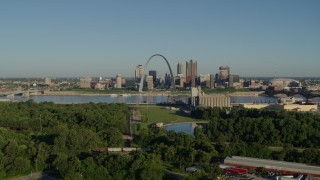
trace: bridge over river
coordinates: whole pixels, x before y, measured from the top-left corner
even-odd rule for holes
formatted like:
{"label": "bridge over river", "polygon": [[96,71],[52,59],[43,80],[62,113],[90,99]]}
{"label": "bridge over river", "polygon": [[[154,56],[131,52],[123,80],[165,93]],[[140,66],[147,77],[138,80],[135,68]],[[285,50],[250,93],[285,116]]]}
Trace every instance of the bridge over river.
{"label": "bridge over river", "polygon": [[285,95],[289,97],[289,96],[300,95],[307,99],[308,100],[316,97],[320,97],[320,92],[308,91],[300,91],[296,92],[288,91],[277,91],[279,92],[274,92],[270,95],[278,96]]}
{"label": "bridge over river", "polygon": [[27,96],[31,94],[37,93],[41,92],[39,93],[44,93],[44,91],[42,90],[26,90],[24,91],[3,91],[5,92],[1,91],[0,92],[0,96],[4,96],[17,95],[25,95]]}

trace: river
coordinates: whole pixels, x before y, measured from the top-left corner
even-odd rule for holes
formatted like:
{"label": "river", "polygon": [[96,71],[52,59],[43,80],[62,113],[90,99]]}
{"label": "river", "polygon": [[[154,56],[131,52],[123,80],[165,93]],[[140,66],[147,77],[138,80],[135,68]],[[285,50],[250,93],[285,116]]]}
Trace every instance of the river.
{"label": "river", "polygon": [[[188,101],[188,96],[183,95],[175,96],[170,96],[160,95],[156,96],[140,95],[116,96],[94,95],[89,96],[75,95],[41,95],[37,96],[33,96],[27,97],[15,96],[13,101],[25,101],[30,99],[36,102],[52,102],[58,104],[84,103],[90,103],[88,102],[99,103],[149,103],[153,104],[160,103],[165,103],[169,102],[173,103],[179,101],[187,103]],[[278,98],[273,97],[257,96],[232,96],[230,100],[232,104],[233,103],[270,103],[277,102]],[[319,103],[320,99],[318,96],[317,98],[313,98],[313,102]],[[6,99],[5,97],[1,97],[0,99]]]}

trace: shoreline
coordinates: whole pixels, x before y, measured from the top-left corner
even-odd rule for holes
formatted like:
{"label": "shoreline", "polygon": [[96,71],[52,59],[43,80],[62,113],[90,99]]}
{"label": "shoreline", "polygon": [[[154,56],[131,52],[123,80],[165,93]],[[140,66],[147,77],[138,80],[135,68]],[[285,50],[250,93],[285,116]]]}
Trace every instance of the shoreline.
{"label": "shoreline", "polygon": [[98,93],[90,93],[71,91],[44,91],[44,93],[42,94],[37,93],[33,94],[30,94],[30,96],[114,96],[114,97],[118,96],[122,97],[135,96],[172,96],[189,95],[187,94],[172,94],[171,92],[159,93],[155,92],[137,93]]}
{"label": "shoreline", "polygon": [[263,91],[252,91],[250,92],[235,92],[230,94],[230,96],[238,97],[245,96],[254,96],[252,97],[260,96],[266,93]]}
{"label": "shoreline", "polygon": [[[174,96],[190,96],[190,94],[182,93],[161,92],[151,92],[137,93],[139,92],[133,93],[91,93],[72,91],[45,91],[42,93],[38,93],[30,94],[30,96],[112,96],[116,97],[118,96],[122,97],[133,96],[169,96],[167,97]],[[225,93],[221,93],[227,95],[231,97],[242,97],[246,96],[255,97],[262,96],[264,93],[264,91],[260,91],[256,92],[243,92]],[[209,95],[222,94],[220,93],[210,93]]]}

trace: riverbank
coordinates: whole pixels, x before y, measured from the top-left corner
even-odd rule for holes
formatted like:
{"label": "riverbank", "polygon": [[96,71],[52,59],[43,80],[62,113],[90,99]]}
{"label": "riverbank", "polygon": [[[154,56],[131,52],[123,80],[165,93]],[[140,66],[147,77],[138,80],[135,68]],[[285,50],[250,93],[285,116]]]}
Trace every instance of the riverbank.
{"label": "riverbank", "polygon": [[231,96],[260,96],[264,94],[266,92],[262,91],[251,91],[247,92],[235,92],[228,94]]}
{"label": "riverbank", "polygon": [[137,93],[139,92],[133,93],[135,92],[129,93],[95,93],[76,91],[45,91],[42,93],[38,93],[30,94],[30,96],[125,96],[139,96],[143,95],[152,96],[173,96],[185,95],[187,94],[182,94],[176,93],[178,94],[173,94],[170,92],[149,92]]}
{"label": "riverbank", "polygon": [[[163,92],[146,92],[140,93],[136,92],[124,93],[116,93],[109,92],[111,93],[100,93],[98,92],[94,93],[90,92],[74,91],[45,91],[42,93],[38,93],[30,94],[30,96],[36,96],[40,95],[51,96],[139,96],[143,95],[152,96],[177,96],[186,95],[188,96],[190,94],[176,92],[174,93],[169,91]],[[253,91],[249,92],[239,92],[229,93],[231,94],[225,93],[223,94],[229,94],[227,95],[237,97],[242,96],[259,96],[265,93],[263,92],[265,91]],[[211,95],[216,93],[210,93],[207,95]]]}

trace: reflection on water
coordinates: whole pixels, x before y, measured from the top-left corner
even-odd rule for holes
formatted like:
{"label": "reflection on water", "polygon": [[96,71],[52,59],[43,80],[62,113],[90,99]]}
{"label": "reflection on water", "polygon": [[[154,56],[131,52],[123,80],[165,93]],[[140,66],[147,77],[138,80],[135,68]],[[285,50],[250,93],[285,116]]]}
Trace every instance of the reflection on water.
{"label": "reflection on water", "polygon": [[[160,103],[180,101],[187,103],[188,99],[188,96],[169,96],[171,97],[165,96],[153,96],[142,95],[138,96],[31,96],[30,99],[32,99],[36,102],[52,102],[60,104],[69,103],[87,103],[92,102],[97,103],[101,102],[110,103]],[[258,103],[259,102],[268,103],[277,102],[278,99],[273,97],[253,96],[242,96],[240,97],[231,97],[231,102],[234,103],[249,103],[254,102]]]}
{"label": "reflection on water", "polygon": [[257,96],[235,96],[230,98],[231,103],[273,103],[278,102],[278,98],[273,97]]}
{"label": "reflection on water", "polygon": [[33,96],[29,98],[33,100],[36,102],[52,102],[60,104],[71,103],[87,103],[91,102],[98,103],[161,103],[178,101],[187,102],[187,96],[174,96],[170,97],[164,96],[150,96],[144,95],[138,96],[140,95],[134,96],[102,96],[96,95],[98,96]]}
{"label": "reflection on water", "polygon": [[312,102],[320,103],[320,97],[314,97],[316,98],[312,98]]}
{"label": "reflection on water", "polygon": [[192,123],[183,123],[179,124],[175,124],[169,125],[164,126],[165,130],[169,131],[173,130],[171,131],[179,132],[183,132],[190,135],[193,135],[193,132]]}

